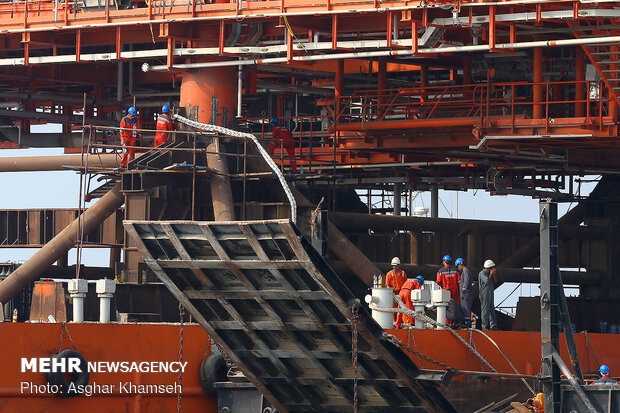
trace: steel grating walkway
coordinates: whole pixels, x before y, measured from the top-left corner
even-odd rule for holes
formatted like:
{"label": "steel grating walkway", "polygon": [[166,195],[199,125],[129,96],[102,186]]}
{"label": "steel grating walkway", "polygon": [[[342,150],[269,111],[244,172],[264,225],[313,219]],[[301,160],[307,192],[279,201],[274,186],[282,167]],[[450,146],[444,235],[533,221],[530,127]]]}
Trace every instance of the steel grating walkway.
{"label": "steel grating walkway", "polygon": [[[351,313],[350,305],[356,298],[289,220],[270,221],[221,222],[153,221],[124,221],[125,228],[136,243],[146,263],[264,395],[282,412],[353,412],[354,369],[352,364]],[[372,319],[366,306],[359,307],[358,364],[358,412],[392,412],[396,409],[412,412],[455,412],[438,390],[436,383],[421,378],[420,370],[401,349],[381,338],[384,331]]]}

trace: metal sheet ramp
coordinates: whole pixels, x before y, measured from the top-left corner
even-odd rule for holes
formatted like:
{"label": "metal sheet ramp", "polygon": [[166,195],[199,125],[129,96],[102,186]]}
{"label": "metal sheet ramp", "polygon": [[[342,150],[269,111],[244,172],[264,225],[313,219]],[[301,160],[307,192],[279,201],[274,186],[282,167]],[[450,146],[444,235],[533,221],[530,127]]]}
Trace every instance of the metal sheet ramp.
{"label": "metal sheet ramp", "polygon": [[[282,412],[352,412],[354,396],[354,368],[352,361],[351,305],[356,298],[290,221],[285,220],[235,222],[139,221],[124,221],[125,229],[134,238],[145,262],[262,393]],[[358,412],[393,412],[396,408],[404,412],[455,412],[453,408],[440,393],[435,382],[422,379],[421,371],[401,349],[381,338],[384,332],[372,319],[369,310],[363,305],[359,307],[358,342]]]}

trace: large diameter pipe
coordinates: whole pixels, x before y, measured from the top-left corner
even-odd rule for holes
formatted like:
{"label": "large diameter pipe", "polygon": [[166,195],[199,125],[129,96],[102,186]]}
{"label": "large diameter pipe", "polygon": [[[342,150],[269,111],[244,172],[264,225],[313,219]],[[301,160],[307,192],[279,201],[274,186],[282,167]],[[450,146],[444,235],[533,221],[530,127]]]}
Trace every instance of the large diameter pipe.
{"label": "large diameter pipe", "polygon": [[[535,223],[523,223],[507,221],[499,221],[464,219],[414,217],[343,212],[330,212],[329,217],[339,229],[361,229],[365,231],[369,229],[382,232],[399,230],[412,231],[430,231],[454,233],[462,233],[473,232],[481,234],[503,234],[508,233],[519,236],[537,236],[539,232],[539,225]],[[591,239],[606,239],[607,229],[603,227],[590,227],[567,224],[562,224],[559,228],[560,237],[568,238]]]}
{"label": "large diameter pipe", "polygon": [[233,198],[230,179],[228,176],[228,168],[225,161],[218,152],[218,144],[212,143],[207,148],[207,164],[209,168],[219,171],[222,174],[212,174],[210,178],[211,193],[213,206],[214,218],[215,221],[235,221]]}
{"label": "large diameter pipe", "polygon": [[328,249],[337,257],[356,275],[367,285],[372,285],[373,275],[382,274],[384,273],[358,249],[333,223],[328,222]]}
{"label": "large diameter pipe", "polygon": [[124,198],[120,190],[120,184],[117,184],[97,202],[74,221],[4,280],[0,284],[0,303],[5,304],[32,282],[36,280],[56,261],[74,247],[79,238],[82,223],[84,227],[84,234],[88,234],[123,205]]}
{"label": "large diameter pipe", "polygon": [[118,166],[120,162],[120,156],[116,154],[93,154],[84,156],[83,162],[81,155],[37,156],[29,157],[8,157],[0,158],[0,172],[48,171],[57,171],[64,170],[68,168],[81,168],[87,163],[89,168],[96,169],[110,169]]}

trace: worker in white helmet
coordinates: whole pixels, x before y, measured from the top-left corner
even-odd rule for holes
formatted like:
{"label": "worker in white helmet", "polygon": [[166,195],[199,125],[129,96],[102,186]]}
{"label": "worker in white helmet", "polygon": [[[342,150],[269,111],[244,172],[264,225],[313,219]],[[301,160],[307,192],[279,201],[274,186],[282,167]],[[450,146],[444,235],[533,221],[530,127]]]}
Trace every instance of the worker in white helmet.
{"label": "worker in white helmet", "polygon": [[395,294],[399,294],[400,290],[407,279],[406,272],[399,267],[401,263],[399,257],[394,257],[391,262],[392,270],[387,273],[385,287],[389,287],[393,288]]}
{"label": "worker in white helmet", "polygon": [[481,304],[481,311],[482,329],[485,330],[489,329],[493,330],[497,329],[494,305],[494,289],[498,282],[496,272],[497,272],[495,264],[492,260],[488,259],[484,262],[484,269],[480,272],[478,277],[479,285],[479,296]]}

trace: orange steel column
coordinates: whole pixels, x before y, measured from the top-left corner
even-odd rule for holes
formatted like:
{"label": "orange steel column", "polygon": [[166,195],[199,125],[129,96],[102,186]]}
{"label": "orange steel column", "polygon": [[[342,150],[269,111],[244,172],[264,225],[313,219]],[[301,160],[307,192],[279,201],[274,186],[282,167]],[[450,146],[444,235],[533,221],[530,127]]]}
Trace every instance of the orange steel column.
{"label": "orange steel column", "polygon": [[[237,86],[237,71],[230,68],[223,67],[221,68],[214,68],[183,74],[180,95],[180,104],[186,108],[188,117],[202,123],[209,123],[231,128],[235,117]],[[232,192],[226,159],[218,153],[212,153],[207,156],[207,166],[220,171],[222,175],[213,174],[210,178],[210,183],[213,207],[214,220],[234,220],[234,209]],[[215,142],[208,146],[209,151],[226,152],[221,149],[221,142]]]}
{"label": "orange steel column", "polygon": [[340,99],[344,94],[344,58],[336,61],[335,84],[335,99],[336,117],[336,121],[340,113],[340,107],[341,103]]}
{"label": "orange steel column", "polygon": [[543,79],[543,49],[539,47],[534,49],[533,70],[533,80],[535,84],[533,87],[533,117],[538,119],[543,117],[543,107],[542,103],[543,95],[543,87],[542,83]]}
{"label": "orange steel column", "polygon": [[[420,88],[424,88],[428,87],[428,67],[426,66],[421,66],[420,71]],[[423,102],[426,102],[427,98],[427,96],[425,93],[421,93],[421,97]]]}
{"label": "orange steel column", "polygon": [[202,123],[209,123],[227,127],[231,126],[235,116],[237,89],[237,71],[224,67],[217,67],[183,74],[180,92],[180,105],[186,108],[188,117]]}
{"label": "orange steel column", "polygon": [[[618,116],[618,106],[616,100],[611,96],[613,92],[612,90],[609,90],[609,110],[608,110],[610,117],[611,115],[614,122],[614,124],[617,120]],[[619,50],[618,46],[610,46],[610,52],[612,53],[609,57],[609,61],[617,61],[618,59],[617,54]],[[609,77],[612,79],[618,79],[618,73],[611,73]],[[612,87],[616,86],[616,82],[610,82]],[[610,66],[615,67],[617,63]]]}
{"label": "orange steel column", "polygon": [[387,58],[381,57],[378,61],[377,84],[378,94],[377,107],[378,111],[385,101],[385,92],[387,80]]}
{"label": "orange steel column", "polygon": [[585,116],[585,90],[586,86],[583,82],[585,79],[585,67],[584,52],[581,46],[577,46],[575,56],[576,59],[575,64],[576,75],[575,76],[575,81],[577,82],[575,92],[575,117],[581,117]]}
{"label": "orange steel column", "polygon": [[378,71],[377,88],[381,91],[386,89],[387,69],[387,60],[385,57],[381,57],[378,61]]}

